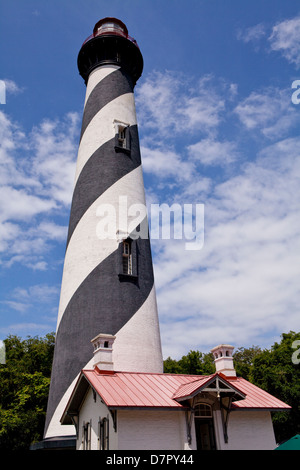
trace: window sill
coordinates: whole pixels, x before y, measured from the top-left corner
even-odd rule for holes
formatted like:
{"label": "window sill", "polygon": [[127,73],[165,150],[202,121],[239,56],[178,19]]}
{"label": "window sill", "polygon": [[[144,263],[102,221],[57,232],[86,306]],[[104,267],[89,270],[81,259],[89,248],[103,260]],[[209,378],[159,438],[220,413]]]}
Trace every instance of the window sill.
{"label": "window sill", "polygon": [[127,280],[134,281],[138,280],[138,276],[137,275],[129,274],[119,273],[118,275],[120,280]]}
{"label": "window sill", "polygon": [[131,152],[129,148],[122,147],[118,146],[116,146],[114,147],[116,152],[120,152],[124,153],[128,155],[130,155]]}

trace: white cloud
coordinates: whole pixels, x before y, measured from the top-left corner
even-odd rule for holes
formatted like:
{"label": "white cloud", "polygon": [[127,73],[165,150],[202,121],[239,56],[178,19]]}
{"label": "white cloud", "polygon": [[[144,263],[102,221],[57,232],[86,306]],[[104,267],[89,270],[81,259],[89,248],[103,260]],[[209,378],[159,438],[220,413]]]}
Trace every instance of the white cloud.
{"label": "white cloud", "polygon": [[227,341],[237,346],[251,346],[254,338],[261,347],[272,338],[290,329],[296,330],[300,328],[299,306],[300,244],[300,138],[284,140],[262,150],[255,161],[246,165],[241,173],[216,186],[205,206],[205,240],[203,250],[190,253],[184,250],[184,245],[175,241],[157,241],[159,255],[155,260],[155,275],[162,335],[164,340],[164,356],[180,357],[186,353],[186,343],[192,349],[206,350],[220,342]]}
{"label": "white cloud", "polygon": [[[212,120],[208,120],[198,133],[186,124],[191,121],[184,112],[180,114],[182,103],[191,103],[196,88],[178,86],[177,108],[170,97],[165,109],[150,103],[154,110],[151,120],[144,122],[142,145],[143,166],[146,174],[156,176],[150,182],[149,192],[155,202],[196,202],[205,204],[205,229],[203,250],[190,252],[185,250],[185,240],[152,240],[155,276],[161,329],[165,356],[180,357],[187,352],[187,347],[204,351],[221,342],[230,342],[237,346],[252,346],[254,339],[262,348],[284,331],[300,327],[298,311],[299,291],[297,284],[300,273],[299,181],[300,169],[300,138],[285,138],[300,124],[297,110],[292,106],[290,90],[269,87],[252,93],[238,104],[229,100],[238,98],[236,87],[227,87],[227,106],[233,106],[233,112],[240,118],[236,128],[232,129],[235,139],[218,138],[223,118],[224,101]],[[253,139],[258,149],[267,142],[277,142],[255,153],[250,148],[243,148],[245,135],[248,143]],[[251,157],[250,164],[245,161],[247,153]],[[213,83],[209,81],[204,85],[212,87]],[[151,89],[155,95],[155,88],[152,82]],[[215,86],[213,96],[218,97]],[[181,138],[185,144],[177,145]],[[186,106],[191,113],[193,107]]]}
{"label": "white cloud", "polygon": [[216,126],[220,123],[222,113],[225,107],[225,102],[223,97],[218,91],[218,87],[214,82],[212,77],[207,76],[199,80],[198,87],[194,89],[195,96],[187,96],[184,101],[180,110],[179,110],[185,118],[186,126],[187,129],[200,130],[207,132],[214,130]]}
{"label": "white cloud", "polygon": [[22,303],[23,302],[10,301],[6,300],[8,301],[2,301],[0,302],[1,304],[6,306],[21,313],[23,313],[28,309],[30,305]]}
{"label": "white cloud", "polygon": [[299,123],[299,114],[291,104],[291,90],[282,90],[278,88],[269,87],[260,92],[252,92],[249,96],[236,106],[234,111],[247,129],[252,130],[259,130],[265,137],[277,139],[286,135],[288,131]]}
{"label": "white cloud", "polygon": [[238,158],[239,153],[236,148],[236,144],[233,142],[223,141],[225,142],[220,142],[210,138],[207,138],[189,146],[188,147],[188,153],[192,159],[198,161],[204,165],[219,165],[223,166],[233,162]]}
{"label": "white cloud", "polygon": [[207,133],[213,130],[219,124],[224,108],[225,104],[214,78],[209,76],[202,77],[196,84],[188,83],[188,77],[182,76],[169,72],[164,73],[156,72],[149,76],[138,89],[136,98],[139,120],[143,129],[143,133],[150,129],[159,130],[161,136],[167,133],[172,139],[172,133],[193,132]]}
{"label": "white cloud", "polygon": [[268,43],[268,48],[272,51],[280,52],[285,59],[290,63],[295,65],[298,70],[300,66],[300,15],[293,18],[284,20],[274,25],[271,32],[268,31],[269,28],[265,24],[261,23],[245,29],[240,28],[237,32],[237,39],[247,43],[252,43],[255,47],[257,51],[258,45],[260,40],[267,37]]}
{"label": "white cloud", "polygon": [[192,197],[197,199],[211,188],[211,178],[204,175],[199,176],[199,163],[212,167],[228,165],[239,157],[239,153],[235,144],[227,140],[218,140],[218,130],[224,119],[224,113],[226,106],[226,99],[230,107],[237,96],[237,85],[206,75],[196,80],[192,77],[168,71],[164,73],[159,72],[151,73],[137,90],[137,110],[140,127],[142,161],[144,173],[148,176],[157,177],[146,181],[147,194],[156,193],[156,201],[171,203],[165,199],[170,198],[177,201]]}
{"label": "white cloud", "polygon": [[19,125],[11,120],[4,112],[0,112],[0,196],[1,200],[0,217],[0,250],[2,254],[1,265],[9,267],[16,263],[21,263],[34,270],[45,270],[48,262],[42,257],[49,249],[49,242],[65,240],[67,228],[58,224],[53,218],[69,208],[71,200],[74,178],[78,142],[79,124],[79,117],[77,113],[68,113],[63,119],[53,121],[45,120],[33,128],[31,132],[26,135]]}
{"label": "white cloud", "polygon": [[279,51],[287,61],[295,65],[298,69],[300,65],[300,16],[294,18],[283,21],[277,24],[273,27],[272,32],[269,39],[271,50],[275,51]]}
{"label": "white cloud", "polygon": [[77,113],[68,113],[64,119],[55,121],[44,120],[39,126],[34,127],[30,135],[25,135],[21,128],[7,117],[4,113],[0,111],[0,140],[1,185],[12,187],[12,191],[22,191],[22,198],[27,191],[29,197],[37,197],[43,201],[47,198],[52,201],[53,207],[58,203],[68,206],[70,202],[74,180],[75,165],[77,152],[77,140],[79,128],[79,117]]}
{"label": "white cloud", "polygon": [[23,133],[19,125],[11,121],[4,112],[0,111],[0,185],[13,184],[17,185],[24,184],[30,185],[31,180],[26,181],[26,177],[19,168],[19,165],[16,159],[16,155],[17,151],[27,149],[27,144],[24,132]]}
{"label": "white cloud", "polygon": [[[259,154],[260,160],[270,167],[279,171],[285,174],[290,171],[291,166],[293,169],[293,173],[294,177],[299,178],[300,172],[300,161],[299,157],[300,153],[300,141],[299,137],[290,137],[279,141],[262,149]],[[280,158],[274,158],[274,155],[278,155]]]}
{"label": "white cloud", "polygon": [[199,203],[202,203],[201,198],[208,194],[211,191],[213,183],[211,178],[205,177],[199,177],[198,175],[198,177],[189,182],[189,184],[184,187],[182,195],[188,200],[189,198],[193,197],[193,200],[199,201]]}
{"label": "white cloud", "polygon": [[44,221],[37,227],[36,232],[38,233],[42,233],[50,239],[62,241],[66,241],[68,228],[67,226],[62,226],[58,225],[51,221]]}
{"label": "white cloud", "polygon": [[237,38],[242,41],[246,43],[251,42],[256,42],[266,35],[266,28],[264,24],[260,23],[256,25],[245,29],[246,30],[239,29],[237,33]]}
{"label": "white cloud", "polygon": [[7,223],[0,223],[0,252],[7,250],[10,239],[11,240],[15,238],[19,235],[20,231],[20,229],[18,225],[17,224],[13,224],[9,222],[5,222]]}
{"label": "white cloud", "polygon": [[23,92],[25,90],[13,81],[14,80],[8,79],[3,79],[3,80],[5,83],[6,92],[9,93],[14,94],[18,94]]}
{"label": "white cloud", "polygon": [[162,179],[173,177],[178,178],[185,181],[191,178],[194,168],[192,163],[183,160],[179,154],[172,150],[165,148],[153,148],[142,146],[141,149],[143,169],[146,173],[151,173]]}
{"label": "white cloud", "polygon": [[33,318],[39,315],[39,311],[40,307],[44,311],[53,305],[57,305],[59,290],[57,286],[44,284],[36,284],[26,288],[22,287],[16,287],[10,292],[6,293],[6,299],[0,301],[1,310],[7,314],[11,311],[15,311],[23,317],[29,314]]}
{"label": "white cloud", "polygon": [[71,199],[73,187],[78,143],[77,140],[78,135],[79,117],[78,113],[68,113],[64,120],[51,121],[45,120],[38,126],[34,128],[30,137],[34,155],[32,162],[32,173],[42,184],[41,194],[45,193],[58,202],[68,206]]}
{"label": "white cloud", "polygon": [[56,299],[59,293],[59,290],[57,286],[44,284],[37,284],[27,287],[29,288],[15,288],[12,293],[12,297],[21,300],[35,302],[44,303],[48,303],[54,299]]}
{"label": "white cloud", "polygon": [[28,193],[23,189],[16,189],[10,186],[2,186],[0,189],[0,197],[1,201],[5,201],[5,204],[1,205],[0,216],[0,221],[13,220],[27,220],[37,214],[50,211],[58,206],[54,200],[44,199]]}
{"label": "white cloud", "polygon": [[48,267],[48,264],[44,261],[32,261],[33,258],[28,259],[28,256],[26,261],[24,263],[26,266],[34,271],[46,271]]}
{"label": "white cloud", "polygon": [[51,299],[56,298],[59,293],[59,289],[55,286],[51,285],[39,284],[31,286],[30,286],[27,291],[28,298],[34,299],[36,301],[38,300],[39,302],[48,303]]}

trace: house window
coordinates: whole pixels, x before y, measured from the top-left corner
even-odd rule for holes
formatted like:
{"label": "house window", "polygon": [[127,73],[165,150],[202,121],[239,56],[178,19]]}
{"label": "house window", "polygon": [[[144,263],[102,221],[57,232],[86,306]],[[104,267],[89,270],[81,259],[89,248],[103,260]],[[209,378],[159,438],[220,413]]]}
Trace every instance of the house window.
{"label": "house window", "polygon": [[130,127],[128,124],[117,122],[115,120],[115,150],[120,152],[124,152],[128,154],[130,153],[131,144],[130,131]]}
{"label": "house window", "polygon": [[211,406],[207,404],[203,403],[200,403],[195,406],[195,417],[212,417],[212,413]]}
{"label": "house window", "polygon": [[98,436],[99,450],[109,450],[109,419],[105,417],[103,419],[99,418],[98,427]]}
{"label": "house window", "polygon": [[123,269],[123,274],[131,275],[133,274],[132,269],[132,257],[131,242],[128,240],[124,241],[123,242],[122,263]]}
{"label": "house window", "polygon": [[88,423],[83,423],[82,432],[82,449],[85,450],[90,450],[91,448],[91,422],[86,422]]}

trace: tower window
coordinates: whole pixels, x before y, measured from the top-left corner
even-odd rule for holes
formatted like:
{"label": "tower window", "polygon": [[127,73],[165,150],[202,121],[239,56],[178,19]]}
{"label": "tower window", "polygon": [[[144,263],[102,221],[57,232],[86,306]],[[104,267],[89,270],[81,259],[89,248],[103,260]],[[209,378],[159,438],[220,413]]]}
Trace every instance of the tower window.
{"label": "tower window", "polygon": [[119,147],[124,148],[126,148],[126,128],[121,126],[119,127],[118,140]]}
{"label": "tower window", "polygon": [[132,254],[131,245],[130,241],[123,241],[123,251],[122,256],[123,274],[133,275],[132,268]]}
{"label": "tower window", "polygon": [[128,124],[117,122],[115,122],[115,150],[119,152],[124,152],[128,154],[130,153],[131,144],[130,131],[130,127]]}
{"label": "tower window", "polygon": [[138,252],[136,240],[132,240],[130,237],[122,240],[119,244],[118,253],[118,275],[121,281],[125,281],[136,282],[138,278],[137,260],[138,256]]}

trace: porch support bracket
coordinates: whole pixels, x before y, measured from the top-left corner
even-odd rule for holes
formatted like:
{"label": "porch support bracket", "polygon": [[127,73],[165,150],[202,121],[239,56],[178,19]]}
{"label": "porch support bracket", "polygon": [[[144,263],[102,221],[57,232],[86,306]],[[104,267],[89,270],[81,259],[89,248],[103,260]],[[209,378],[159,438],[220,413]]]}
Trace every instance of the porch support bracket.
{"label": "porch support bracket", "polygon": [[231,409],[232,397],[229,398],[229,402],[227,406],[224,405],[222,401],[222,397],[220,397],[220,401],[221,413],[223,427],[224,439],[225,443],[228,443],[228,424],[229,416]]}

